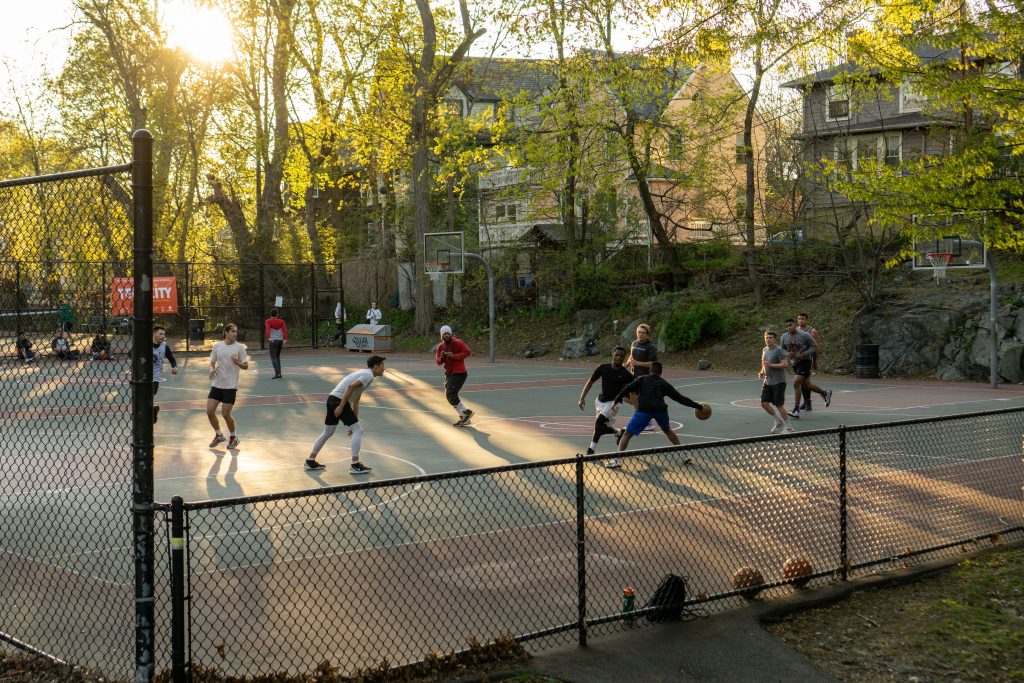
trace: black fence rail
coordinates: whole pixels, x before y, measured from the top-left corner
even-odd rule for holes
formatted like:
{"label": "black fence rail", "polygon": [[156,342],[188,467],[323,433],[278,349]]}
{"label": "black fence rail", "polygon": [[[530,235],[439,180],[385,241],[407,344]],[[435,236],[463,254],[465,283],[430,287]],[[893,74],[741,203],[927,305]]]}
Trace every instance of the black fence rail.
{"label": "black fence rail", "polygon": [[[110,277],[130,277],[139,271],[133,258],[134,219],[145,220],[145,211],[137,211],[137,159],[131,164],[0,182],[0,394],[0,642],[128,679],[138,643],[150,644],[150,631],[132,636],[138,562],[152,564],[153,557],[144,553],[146,541],[132,535],[146,526],[133,527],[133,502],[141,520],[148,514],[150,549],[152,509],[132,492],[146,493],[146,486],[133,487],[133,472],[141,449],[152,448],[152,435],[137,432],[132,417],[138,378],[131,370],[132,331],[84,326],[81,311],[93,311],[108,290]],[[103,265],[109,261],[120,264],[114,271]],[[139,144],[151,142],[147,132]]]}
{"label": "black fence rail", "polygon": [[[963,551],[964,546],[1024,536],[1022,440],[1024,409],[632,452],[620,470],[605,469],[603,455],[257,497],[158,506],[180,530],[167,538],[181,569],[172,582],[179,588],[176,661],[184,671],[196,663],[233,675],[308,674],[323,660],[348,672],[382,663],[399,666],[438,651],[456,651],[509,634],[521,641],[578,641],[666,614],[650,604],[666,575],[685,578],[685,605],[710,611],[732,607],[754,594],[779,595],[798,585],[843,579],[875,569]],[[623,600],[626,586],[636,594],[633,603]]]}
{"label": "black fence rail", "polygon": [[[239,340],[253,348],[267,348],[264,322],[275,307],[288,326],[290,347],[315,347],[330,344],[337,330],[334,316],[336,304],[344,298],[341,288],[329,283],[338,279],[341,266],[292,263],[155,262],[156,278],[171,278],[175,288],[174,311],[168,313],[158,297],[153,321],[167,329],[169,344],[177,351],[208,351],[221,337],[221,328],[230,321],[239,325]],[[126,260],[74,260],[87,250],[48,254],[50,259],[12,258],[18,251],[0,253],[0,315],[0,335],[12,340],[7,348],[0,350],[0,358],[16,356],[13,339],[23,332],[36,348],[45,352],[56,328],[65,328],[79,349],[87,349],[96,335],[102,334],[130,344],[132,318],[118,301],[117,288],[131,273],[131,247],[128,243]],[[17,242],[27,220],[0,223],[0,245]],[[361,316],[350,310],[349,321],[360,322]],[[3,232],[10,232],[10,242],[4,239]],[[37,248],[28,253],[39,257]]]}

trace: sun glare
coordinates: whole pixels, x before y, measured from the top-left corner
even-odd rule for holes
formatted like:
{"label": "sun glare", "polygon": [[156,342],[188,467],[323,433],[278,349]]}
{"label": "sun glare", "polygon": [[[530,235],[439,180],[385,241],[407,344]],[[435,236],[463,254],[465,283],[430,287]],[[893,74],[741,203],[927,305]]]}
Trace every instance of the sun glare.
{"label": "sun glare", "polygon": [[232,25],[225,15],[218,9],[197,4],[188,0],[180,0],[161,6],[162,24],[167,33],[169,46],[182,50],[198,61],[209,64],[216,64],[230,61],[234,54],[234,34]]}

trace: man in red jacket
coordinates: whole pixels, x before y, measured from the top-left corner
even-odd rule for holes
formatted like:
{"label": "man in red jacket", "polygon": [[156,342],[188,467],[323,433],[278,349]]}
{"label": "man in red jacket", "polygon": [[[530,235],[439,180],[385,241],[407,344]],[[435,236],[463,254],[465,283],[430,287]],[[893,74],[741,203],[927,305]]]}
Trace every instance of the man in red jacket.
{"label": "man in red jacket", "polygon": [[445,374],[445,391],[448,402],[458,411],[459,419],[453,424],[458,427],[469,426],[473,411],[465,407],[459,397],[459,392],[463,386],[468,376],[464,360],[471,355],[471,351],[465,343],[453,336],[451,327],[445,325],[440,328],[441,340],[435,351],[435,360],[438,365],[443,365]]}
{"label": "man in red jacket", "polygon": [[266,337],[269,341],[269,349],[271,362],[274,372],[273,379],[282,378],[280,356],[284,345],[287,340],[287,329],[285,321],[278,316],[278,309],[274,307],[271,311],[271,317],[265,321],[265,331]]}

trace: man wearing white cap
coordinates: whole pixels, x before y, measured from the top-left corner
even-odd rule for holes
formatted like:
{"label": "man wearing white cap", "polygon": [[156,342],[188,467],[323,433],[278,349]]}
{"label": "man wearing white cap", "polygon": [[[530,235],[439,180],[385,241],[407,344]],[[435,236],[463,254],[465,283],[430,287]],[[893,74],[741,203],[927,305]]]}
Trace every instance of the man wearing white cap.
{"label": "man wearing white cap", "polygon": [[471,350],[464,342],[454,337],[450,326],[445,325],[440,328],[441,340],[435,351],[435,359],[437,364],[443,366],[445,375],[445,389],[447,401],[458,411],[459,419],[453,425],[460,427],[469,425],[473,412],[462,403],[459,397],[459,392],[463,386],[468,376],[464,360],[471,355]]}

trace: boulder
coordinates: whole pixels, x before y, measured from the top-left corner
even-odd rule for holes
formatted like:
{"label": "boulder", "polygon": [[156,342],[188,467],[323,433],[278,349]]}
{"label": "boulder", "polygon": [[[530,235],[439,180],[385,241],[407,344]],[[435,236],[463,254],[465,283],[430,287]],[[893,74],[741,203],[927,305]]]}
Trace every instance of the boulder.
{"label": "boulder", "polygon": [[1024,361],[1024,342],[1015,339],[1011,339],[1003,342],[1000,346],[998,354],[998,375],[1008,382],[1017,383],[1024,381],[1024,368],[1022,368],[1022,361]]}
{"label": "boulder", "polygon": [[628,349],[632,341],[636,339],[636,327],[646,320],[638,318],[626,324],[619,335],[619,343]]}
{"label": "boulder", "polygon": [[606,324],[609,318],[609,313],[605,311],[590,309],[585,309],[577,312],[576,317],[576,328],[583,337],[589,339],[593,339],[599,336],[601,328]]}
{"label": "boulder", "polygon": [[581,336],[566,340],[563,345],[562,357],[567,358],[582,358],[587,355],[586,346],[586,338]]}
{"label": "boulder", "polygon": [[706,371],[710,370],[712,366],[710,361],[702,358],[697,361],[697,371]]}
{"label": "boulder", "polygon": [[538,346],[531,341],[527,345],[521,354],[523,358],[533,358],[543,356],[550,352],[550,344],[546,342]]}

